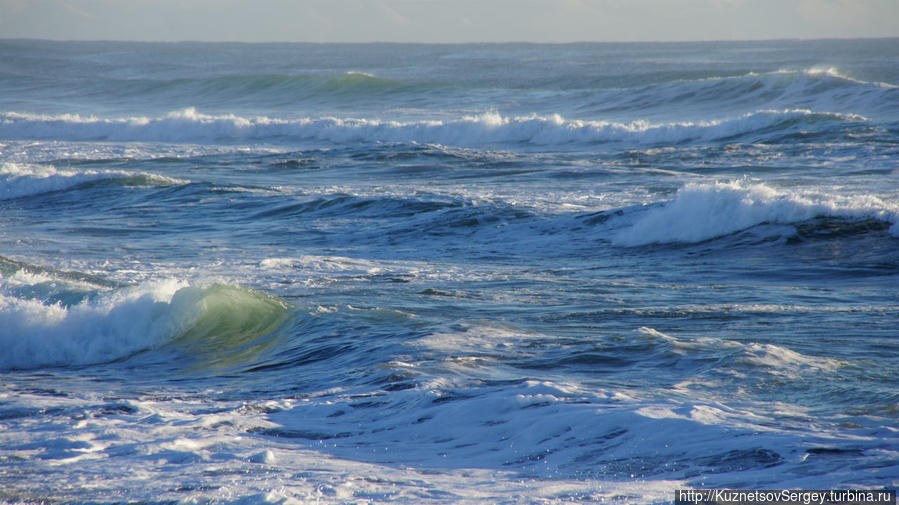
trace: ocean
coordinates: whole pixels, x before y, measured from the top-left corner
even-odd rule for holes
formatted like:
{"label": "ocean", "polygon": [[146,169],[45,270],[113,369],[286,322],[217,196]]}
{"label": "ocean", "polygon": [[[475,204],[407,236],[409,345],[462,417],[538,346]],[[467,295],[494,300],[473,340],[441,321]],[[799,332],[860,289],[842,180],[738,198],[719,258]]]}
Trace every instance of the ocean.
{"label": "ocean", "polygon": [[671,503],[676,489],[885,489],[899,484],[899,39],[758,42],[408,45],[66,42],[2,39],[0,52],[0,503],[470,504]]}

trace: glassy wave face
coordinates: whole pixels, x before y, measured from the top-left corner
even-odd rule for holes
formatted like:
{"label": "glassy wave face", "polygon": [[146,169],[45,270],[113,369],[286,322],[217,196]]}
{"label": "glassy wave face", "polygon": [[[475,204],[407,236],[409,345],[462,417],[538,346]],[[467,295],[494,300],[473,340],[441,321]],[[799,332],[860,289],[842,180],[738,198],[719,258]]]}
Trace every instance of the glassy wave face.
{"label": "glassy wave face", "polygon": [[665,503],[684,488],[895,488],[899,483],[899,342],[899,40],[663,44],[471,45],[161,44],[0,40],[0,501],[87,503]]}

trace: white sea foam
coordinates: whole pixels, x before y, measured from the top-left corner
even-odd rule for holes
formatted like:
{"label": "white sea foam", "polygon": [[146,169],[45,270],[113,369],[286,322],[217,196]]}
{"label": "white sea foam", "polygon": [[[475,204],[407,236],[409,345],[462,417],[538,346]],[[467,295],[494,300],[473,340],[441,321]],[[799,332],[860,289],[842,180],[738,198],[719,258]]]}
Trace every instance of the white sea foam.
{"label": "white sea foam", "polygon": [[[393,441],[395,431],[379,429],[380,436],[358,451],[377,448],[379,453],[355,458],[340,457],[325,442],[311,448],[296,440],[263,437],[247,431],[281,427],[265,412],[286,411],[281,418],[286,429],[302,423],[303,411],[334,410],[316,398],[300,403],[288,399],[273,406],[259,402],[217,402],[212,410],[208,401],[186,398],[175,401],[133,400],[111,403],[98,396],[55,398],[21,393],[7,400],[11,410],[45,409],[85,419],[80,422],[53,422],[41,416],[39,425],[28,431],[0,430],[0,454],[26,466],[37,476],[26,484],[17,482],[4,491],[13,503],[48,494],[66,501],[76,501],[88,492],[92,499],[115,500],[127,495],[131,500],[246,504],[441,503],[481,504],[490,503],[663,503],[675,489],[689,485],[673,476],[623,479],[612,476],[533,478],[503,467],[445,465],[446,456],[432,451],[428,441],[442,434],[422,435],[423,448],[415,446],[416,439]],[[650,445],[666,432],[656,427],[684,423],[618,413],[599,415],[586,406],[577,407],[575,420],[555,412],[536,415],[539,409],[521,409],[516,398],[492,397],[472,401],[471,410],[456,408],[432,421],[448,428],[450,438],[465,433],[479,444],[466,449],[473,453],[496,432],[502,432],[503,426],[480,427],[474,420],[489,419],[500,409],[526,413],[527,418],[506,429],[514,438],[501,445],[504,457],[528,456],[525,443],[548,432],[556,435],[551,442],[561,444],[570,423],[578,436],[590,432],[592,425],[612,426],[631,421],[641,433],[649,427],[656,438],[643,442],[625,434],[631,444]],[[366,461],[393,458],[405,444],[415,454],[426,458],[428,466]],[[390,421],[415,422],[416,411],[402,409]],[[54,472],[64,472],[71,486],[55,486]],[[587,462],[581,468],[586,474],[601,472]],[[471,421],[460,422],[459,414],[472,416]],[[238,476],[223,483],[221,475]],[[380,426],[380,416],[375,416],[372,424]],[[435,410],[426,395],[425,406]],[[53,433],[47,434],[47,424],[52,423]],[[577,452],[580,444],[568,443]],[[179,476],[173,486],[172,472]]]}
{"label": "white sea foam", "polygon": [[36,139],[189,142],[309,140],[339,142],[419,142],[458,146],[478,146],[495,143],[510,143],[548,146],[621,142],[656,144],[725,139],[803,120],[864,121],[863,116],[820,112],[800,109],[758,111],[733,118],[692,122],[656,123],[640,120],[623,123],[597,120],[565,119],[559,115],[510,117],[490,112],[447,120],[428,120],[408,122],[376,119],[323,117],[291,120],[278,118],[201,114],[191,107],[159,118],[138,117],[111,119],[66,114],[54,116],[0,112],[0,136],[12,139]]}
{"label": "white sea foam", "polygon": [[631,225],[617,232],[612,238],[614,245],[635,246],[656,243],[695,243],[741,231],[763,223],[795,223],[818,217],[831,217],[853,219],[876,219],[893,223],[890,232],[899,237],[899,206],[869,195],[843,196],[781,190],[762,183],[739,180],[729,182],[689,183],[679,190],[674,199],[646,211]]}
{"label": "white sea foam", "polygon": [[370,73],[358,71],[348,71],[343,74],[345,76],[354,76],[368,78],[377,78],[376,76]]}
{"label": "white sea foam", "polygon": [[385,265],[370,260],[331,256],[308,256],[285,258],[270,258],[262,260],[259,266],[264,269],[273,270],[288,268],[294,269],[298,268],[307,269],[313,272],[324,273],[377,274],[384,270]]}
{"label": "white sea foam", "polygon": [[843,365],[842,361],[832,358],[804,355],[786,348],[770,344],[758,344],[754,343],[746,345],[746,355],[741,362],[754,366],[764,367],[772,371],[769,373],[794,377],[801,373],[812,372],[834,372]]}
{"label": "white sea foam", "polygon": [[[673,85],[682,85],[706,83],[739,82],[750,82],[754,84],[763,84],[762,89],[772,89],[777,84],[785,85],[792,93],[808,93],[809,87],[814,83],[805,79],[810,78],[814,79],[829,78],[835,81],[850,84],[887,89],[899,88],[899,86],[882,82],[873,82],[856,79],[844,74],[837,68],[833,66],[814,66],[805,69],[783,68],[775,71],[762,73],[752,72],[737,76],[717,77],[710,77],[691,80],[681,80],[673,81]],[[783,77],[794,79],[785,81]]]}
{"label": "white sea foam", "polygon": [[[802,71],[803,74],[815,77],[826,77],[857,84],[871,86],[886,89],[899,89],[899,86],[883,82],[873,82],[856,79],[844,74],[837,68],[833,66],[815,66]],[[774,73],[793,73],[796,71],[782,70]]]}
{"label": "white sea foam", "polygon": [[[637,332],[648,338],[671,345],[672,352],[683,355],[725,352],[730,353],[734,364],[763,368],[767,374],[795,378],[808,373],[834,373],[846,363],[838,359],[825,357],[805,355],[787,348],[771,344],[745,343],[714,337],[702,337],[686,338],[669,335],[649,327],[640,327]],[[728,367],[721,367],[721,371],[726,372]]]}

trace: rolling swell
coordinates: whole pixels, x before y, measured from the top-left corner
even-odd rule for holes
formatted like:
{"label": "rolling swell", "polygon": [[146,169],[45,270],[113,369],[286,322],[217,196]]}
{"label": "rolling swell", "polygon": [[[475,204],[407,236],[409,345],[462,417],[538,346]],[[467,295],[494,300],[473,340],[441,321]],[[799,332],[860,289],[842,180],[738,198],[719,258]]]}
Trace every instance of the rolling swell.
{"label": "rolling swell", "polygon": [[127,81],[114,81],[104,83],[108,91],[123,99],[138,97],[142,99],[156,99],[162,102],[174,102],[201,97],[204,103],[216,104],[225,103],[235,103],[285,105],[307,102],[319,103],[340,100],[370,98],[384,94],[427,92],[433,89],[431,85],[415,85],[358,72],[348,72],[337,75],[290,75],[286,74],[236,75],[217,76],[204,78],[185,78],[166,80],[144,80],[138,83]]}
{"label": "rolling swell", "polygon": [[278,219],[289,218],[302,215],[313,215],[323,217],[345,217],[356,216],[370,218],[381,218],[410,217],[416,214],[438,211],[447,208],[460,206],[461,204],[448,202],[430,201],[385,197],[375,198],[361,197],[345,194],[339,194],[293,203],[281,204],[254,214],[250,219]]}
{"label": "rolling swell", "polygon": [[362,72],[351,71],[324,74],[304,73],[215,74],[195,77],[196,72],[191,71],[170,75],[165,74],[125,79],[105,76],[87,75],[76,77],[63,75],[19,76],[5,76],[0,73],[0,86],[13,93],[26,94],[37,87],[63,100],[74,96],[112,105],[131,108],[135,99],[164,108],[190,105],[215,106],[226,103],[232,106],[245,106],[292,107],[299,104],[337,106],[348,102],[360,102],[377,98],[405,97],[412,100],[430,96],[436,91],[446,90],[447,84],[406,82],[378,77]]}
{"label": "rolling swell", "polygon": [[687,111],[717,111],[724,107],[728,110],[743,110],[749,112],[761,109],[781,108],[786,109],[805,109],[877,116],[884,114],[894,115],[899,98],[899,86],[886,83],[861,81],[841,74],[834,68],[810,68],[803,70],[784,70],[762,73],[752,72],[738,76],[673,81],[641,87],[610,91],[599,95],[583,108],[597,113],[608,113],[662,109],[673,103]]}

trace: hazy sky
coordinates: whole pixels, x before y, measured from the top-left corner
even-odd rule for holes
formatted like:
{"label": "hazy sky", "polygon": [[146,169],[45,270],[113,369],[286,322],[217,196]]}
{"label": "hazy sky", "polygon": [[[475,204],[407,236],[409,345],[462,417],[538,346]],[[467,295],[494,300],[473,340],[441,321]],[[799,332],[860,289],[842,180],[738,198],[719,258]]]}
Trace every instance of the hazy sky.
{"label": "hazy sky", "polygon": [[0,38],[151,40],[364,42],[373,41],[424,42],[471,42],[520,41],[549,42],[586,41],[724,40],[743,39],[880,37],[899,36],[899,0],[0,0]]}

